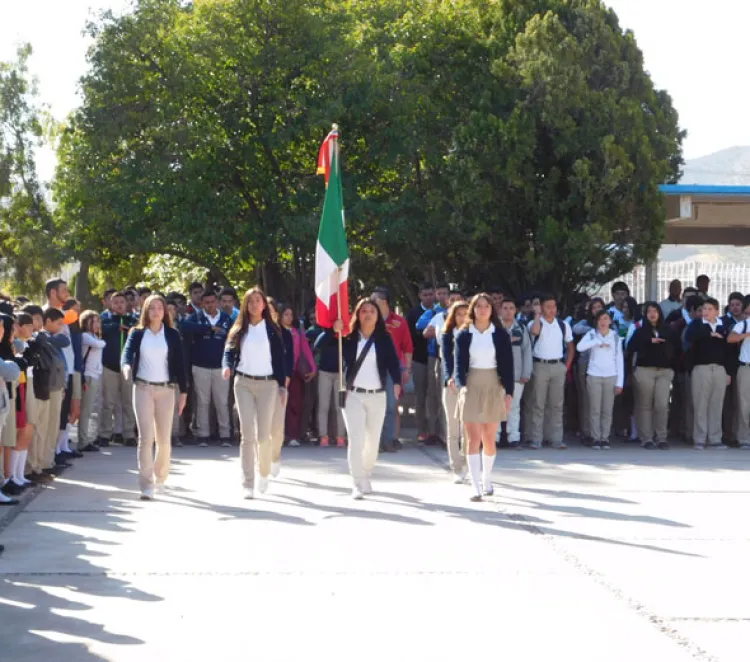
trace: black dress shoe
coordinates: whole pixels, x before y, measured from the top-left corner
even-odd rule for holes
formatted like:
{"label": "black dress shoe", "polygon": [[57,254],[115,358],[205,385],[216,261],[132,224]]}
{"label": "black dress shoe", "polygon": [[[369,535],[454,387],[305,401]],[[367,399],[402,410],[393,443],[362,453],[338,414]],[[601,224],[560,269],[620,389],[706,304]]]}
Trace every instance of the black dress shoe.
{"label": "black dress shoe", "polygon": [[55,455],[55,466],[70,467],[74,465],[67,461],[68,457],[61,453]]}
{"label": "black dress shoe", "polygon": [[402,450],[403,446],[402,442],[398,439],[394,439],[392,443],[393,443],[393,447],[397,450]]}
{"label": "black dress shoe", "polygon": [[128,438],[124,440],[124,446],[129,447],[137,447],[137,441],[133,438]]}
{"label": "black dress shoe", "polygon": [[112,443],[122,444],[123,442],[123,435],[118,433],[113,436],[111,442],[112,440]]}
{"label": "black dress shoe", "polygon": [[110,440],[106,438],[100,437],[96,440],[95,444],[100,448],[107,447],[109,447],[110,444]]}
{"label": "black dress shoe", "polygon": [[17,484],[13,480],[9,480],[2,486],[1,491],[7,496],[13,497],[18,496],[22,493],[23,487]]}
{"label": "black dress shoe", "polygon": [[484,498],[480,495],[474,494],[470,499],[471,502],[481,502],[483,499]]}
{"label": "black dress shoe", "polygon": [[79,459],[85,456],[80,451],[74,450],[69,453],[69,457],[72,459]]}
{"label": "black dress shoe", "polygon": [[426,442],[424,442],[426,446],[435,446],[439,444],[439,438],[435,435],[429,435],[425,441]]}
{"label": "black dress shoe", "polygon": [[85,453],[86,452],[99,452],[99,448],[96,444],[92,443],[89,443],[82,448],[81,451]]}
{"label": "black dress shoe", "polygon": [[0,501],[0,506],[12,506],[17,505],[20,503],[18,499],[12,498],[8,499],[10,500],[6,500]]}

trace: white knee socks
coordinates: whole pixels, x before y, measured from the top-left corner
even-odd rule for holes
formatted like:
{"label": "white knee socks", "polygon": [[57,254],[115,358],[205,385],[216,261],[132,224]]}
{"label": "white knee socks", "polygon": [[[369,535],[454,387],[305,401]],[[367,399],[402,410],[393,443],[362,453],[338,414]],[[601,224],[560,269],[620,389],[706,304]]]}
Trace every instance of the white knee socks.
{"label": "white knee socks", "polygon": [[491,476],[495,461],[496,455],[492,455],[482,454],[482,484],[485,491],[492,491],[492,487]]}
{"label": "white knee socks", "polygon": [[26,480],[24,475],[26,462],[28,454],[28,450],[22,451],[13,451],[11,460],[12,476],[15,482],[19,484],[26,484],[31,481]]}
{"label": "white knee socks", "polygon": [[65,429],[60,431],[58,438],[56,453],[67,452],[71,452],[69,444],[69,431],[70,425],[68,424]]}
{"label": "white knee socks", "polygon": [[481,482],[480,484],[481,476],[481,458],[479,454],[472,454],[467,456],[467,459],[472,483],[478,495],[482,495]]}

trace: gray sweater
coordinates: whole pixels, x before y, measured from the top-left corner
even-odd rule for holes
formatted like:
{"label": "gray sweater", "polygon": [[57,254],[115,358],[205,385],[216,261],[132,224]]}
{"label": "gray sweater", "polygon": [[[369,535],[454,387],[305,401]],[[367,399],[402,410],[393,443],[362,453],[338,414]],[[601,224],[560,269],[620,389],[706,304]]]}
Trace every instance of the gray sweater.
{"label": "gray sweater", "polygon": [[532,372],[532,347],[529,332],[518,321],[514,321],[511,327],[506,329],[510,337],[512,346],[514,365],[514,381],[519,383],[521,379],[530,380]]}

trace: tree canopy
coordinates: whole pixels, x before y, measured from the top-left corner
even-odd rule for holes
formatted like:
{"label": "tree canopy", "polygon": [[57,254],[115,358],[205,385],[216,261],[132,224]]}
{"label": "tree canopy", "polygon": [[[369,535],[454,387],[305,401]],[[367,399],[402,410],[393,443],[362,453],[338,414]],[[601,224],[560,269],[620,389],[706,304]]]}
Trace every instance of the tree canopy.
{"label": "tree canopy", "polygon": [[72,116],[60,144],[55,196],[70,251],[99,265],[116,265],[136,255],[169,255],[201,265],[217,280],[246,285],[259,280],[270,290],[300,304],[297,293],[310,290],[323,186],[314,169],[318,146],[333,122],[340,123],[348,229],[354,282],[387,283],[401,294],[412,294],[413,282],[426,279],[450,280],[473,288],[498,283],[517,295],[535,286],[563,294],[615,277],[656,254],[662,238],[664,210],[658,185],[680,176],[682,134],[668,94],[653,87],[633,35],[620,29],[616,15],[598,0],[404,0],[348,0],[202,0],[187,4],[174,0],[140,0],[132,13],[119,18],[108,14],[89,28],[95,40],[89,56],[90,70],[82,80],[83,106]]}

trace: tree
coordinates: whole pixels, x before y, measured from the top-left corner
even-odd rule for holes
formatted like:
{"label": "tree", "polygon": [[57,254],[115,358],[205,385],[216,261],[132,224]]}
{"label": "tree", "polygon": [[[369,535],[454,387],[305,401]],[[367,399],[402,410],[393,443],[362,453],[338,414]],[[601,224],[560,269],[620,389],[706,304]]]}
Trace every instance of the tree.
{"label": "tree", "polygon": [[565,294],[609,279],[654,256],[661,240],[664,212],[657,184],[679,177],[682,137],[669,95],[653,88],[632,34],[621,31],[615,14],[598,0],[497,0],[360,0],[356,2],[235,0],[182,3],[177,0],[140,0],[132,14],[117,19],[108,14],[90,30],[96,41],[90,55],[91,69],[82,82],[84,105],[73,117],[62,140],[55,196],[74,251],[99,265],[116,264],[135,255],[163,254],[200,264],[217,281],[261,282],[271,291],[298,304],[311,284],[314,246],[324,187],[312,172],[318,145],[334,120],[341,124],[345,198],[354,280],[366,291],[376,282],[387,282],[399,295],[412,296],[415,280],[446,278],[475,289],[499,282],[517,295],[534,286]]}
{"label": "tree", "polygon": [[45,114],[36,103],[36,88],[28,73],[27,62],[32,51],[30,46],[26,45],[18,49],[16,61],[0,63],[0,248],[1,270],[7,280],[12,281],[15,287],[29,294],[40,293],[45,278],[50,271],[59,267],[64,257],[59,247],[54,224],[36,170],[34,155],[35,148],[41,145],[45,136]]}

